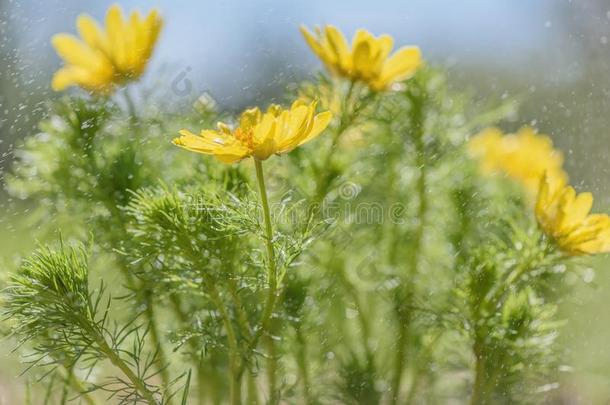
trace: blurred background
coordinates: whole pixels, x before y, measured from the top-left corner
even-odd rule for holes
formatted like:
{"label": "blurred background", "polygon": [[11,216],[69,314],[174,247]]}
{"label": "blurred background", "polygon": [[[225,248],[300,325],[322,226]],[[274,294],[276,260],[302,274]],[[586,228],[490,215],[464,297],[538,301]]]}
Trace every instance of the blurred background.
{"label": "blurred background", "polygon": [[[394,36],[396,45],[419,44],[428,62],[446,67],[453,87],[473,91],[482,105],[514,96],[523,102],[517,122],[509,123],[506,130],[529,124],[552,136],[556,144],[566,154],[566,167],[576,188],[594,191],[597,210],[610,212],[610,103],[610,0],[463,0],[458,2],[449,0],[304,1],[260,0],[189,1],[167,0],[150,2],[125,0],[120,2],[125,10],[159,8],[166,22],[160,42],[141,87],[154,87],[159,99],[172,99],[175,106],[189,105],[204,91],[210,92],[224,108],[237,109],[260,102],[264,104],[282,97],[287,85],[311,75],[320,65],[300,36],[298,25],[335,24],[350,36],[358,27],[364,27],[376,34],[388,33]],[[0,0],[0,184],[3,172],[10,169],[13,149],[23,137],[35,133],[37,123],[45,112],[45,100],[58,96],[50,90],[50,78],[61,63],[50,45],[50,37],[56,32],[75,32],[75,17],[83,11],[101,20],[111,1],[53,0]],[[610,310],[610,270],[602,257],[596,276],[574,281],[575,293],[565,300],[565,315],[569,321],[565,327],[563,340],[568,349],[565,385],[584,404],[610,402]],[[8,196],[0,191],[0,255],[8,257],[31,247],[34,243],[20,227],[20,221],[28,212],[8,213]],[[0,404],[4,404],[2,389],[18,372],[0,367]]]}

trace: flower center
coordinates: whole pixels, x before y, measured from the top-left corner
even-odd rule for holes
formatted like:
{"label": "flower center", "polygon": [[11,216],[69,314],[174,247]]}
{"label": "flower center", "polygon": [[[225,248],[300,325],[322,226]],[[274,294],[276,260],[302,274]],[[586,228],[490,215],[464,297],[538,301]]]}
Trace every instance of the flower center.
{"label": "flower center", "polygon": [[253,131],[252,129],[244,130],[240,127],[234,130],[234,137],[249,149],[254,151],[254,146]]}

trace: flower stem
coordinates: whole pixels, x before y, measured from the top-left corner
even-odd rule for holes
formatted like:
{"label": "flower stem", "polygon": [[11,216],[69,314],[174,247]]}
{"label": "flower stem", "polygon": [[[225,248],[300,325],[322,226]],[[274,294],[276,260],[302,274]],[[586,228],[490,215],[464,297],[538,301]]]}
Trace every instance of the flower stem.
{"label": "flower stem", "polygon": [[253,405],[258,405],[259,403],[258,392],[256,385],[256,378],[252,373],[248,373],[248,377],[247,381],[248,387],[248,404]]}
{"label": "flower stem", "polygon": [[[146,308],[145,315],[150,326],[152,345],[158,350],[158,354],[160,366],[159,370],[165,391],[169,390],[171,379],[167,366],[168,364],[166,354],[161,341],[152,300],[152,291],[148,287],[144,292],[144,296]],[[128,88],[126,88],[123,93],[126,105],[129,122],[135,138],[140,138],[141,127],[135,103]],[[128,278],[128,283],[133,291],[136,291],[135,287],[135,283],[127,267],[124,272]],[[171,398],[168,397],[167,404],[171,405]],[[117,209],[120,215],[120,211],[115,204],[111,204]]]}
{"label": "flower stem", "polygon": [[230,386],[230,401],[232,405],[241,405],[240,362],[240,361],[237,337],[232,324],[226,307],[220,296],[218,291],[214,284],[210,282],[210,291],[212,299],[219,311],[223,321],[227,334],[229,357],[229,361],[231,373]]}
{"label": "flower stem", "polygon": [[137,136],[140,129],[140,127],[137,114],[137,110],[135,106],[135,103],[132,98],[128,88],[126,88],[124,92],[124,96],[127,108],[127,111],[129,118],[130,123]]}
{"label": "flower stem", "polygon": [[427,172],[425,150],[423,137],[424,133],[423,122],[423,106],[421,100],[413,98],[412,124],[414,133],[413,137],[416,155],[416,166],[419,170],[419,176],[416,184],[419,205],[418,206],[418,221],[414,240],[413,253],[411,256],[411,261],[409,270],[412,276],[418,271],[419,263],[420,250],[423,240],[425,225],[425,219],[428,205],[426,192],[427,184]]}
{"label": "flower stem", "polygon": [[361,332],[362,344],[366,359],[368,370],[374,370],[374,355],[371,348],[371,330],[370,323],[365,310],[365,305],[362,301],[358,288],[348,279],[343,263],[342,262],[338,269],[337,273],[346,291],[354,303],[358,316],[358,321],[360,325]]}
{"label": "flower stem", "polygon": [[408,395],[403,405],[410,405],[414,403],[417,395],[419,382],[421,378],[423,369],[430,364],[430,356],[438,341],[442,336],[442,332],[438,332],[423,348],[422,353],[419,353],[414,368],[412,375],[412,381],[409,390]]}
{"label": "flower stem", "polygon": [[119,356],[114,350],[112,350],[104,338],[99,336],[96,342],[100,349],[100,350],[111,362],[113,364],[120,369],[133,385],[142,397],[146,400],[148,404],[156,405],[160,403],[155,398],[153,392],[149,390],[144,381],[133,372],[130,368]]}
{"label": "flower stem", "polygon": [[[261,319],[259,331],[253,340],[254,345],[263,331],[270,333],[270,324],[273,311],[277,297],[277,273],[274,248],[273,243],[273,233],[269,206],[262,165],[262,160],[254,159],[265,225],[265,240],[268,262],[267,280],[269,287],[266,303]],[[269,353],[268,364],[268,375],[269,393],[270,397],[269,404],[275,404],[279,399],[277,396],[277,382],[276,378],[277,360],[275,353],[274,343],[272,336],[268,336],[267,343],[267,349]]]}
{"label": "flower stem", "polygon": [[425,222],[428,204],[426,191],[427,185],[427,176],[424,137],[423,95],[411,95],[410,98],[412,107],[410,120],[411,120],[412,137],[415,149],[416,157],[415,167],[419,170],[419,174],[416,185],[416,190],[418,198],[417,225],[414,233],[413,244],[409,261],[406,296],[400,297],[397,303],[399,326],[399,335],[397,345],[397,355],[392,383],[392,395],[391,404],[399,404],[400,391],[406,353],[406,346],[408,342],[408,331],[406,327],[409,323],[410,311],[403,307],[408,306],[414,292],[413,287],[414,279],[419,269],[421,249],[425,230]]}
{"label": "flower stem", "polygon": [[278,361],[277,360],[278,358],[276,346],[272,336],[268,335],[265,340],[265,342],[267,349],[267,367],[266,371],[269,388],[269,400],[267,404],[274,405],[279,403],[279,398],[277,378]]}
{"label": "flower stem", "polygon": [[270,213],[262,165],[262,160],[254,159],[261,200],[263,211],[265,227],[265,237],[268,260],[268,268],[267,279],[271,289],[276,289],[276,267],[273,240],[273,234]]}
{"label": "flower stem", "polygon": [[396,362],[394,368],[394,374],[392,379],[391,404],[398,404],[400,395],[402,377],[404,366],[406,354],[406,349],[408,338],[408,333],[404,325],[399,324],[399,333],[396,350]]}
{"label": "flower stem", "polygon": [[61,397],[60,402],[61,405],[65,405],[67,403],[68,399],[68,393],[70,384],[69,380],[70,378],[68,375],[68,377],[64,379],[64,383],[63,384]]}
{"label": "flower stem", "polygon": [[[190,356],[193,364],[197,370],[197,400],[199,405],[205,404],[206,384],[205,368],[201,356],[201,349],[198,345],[195,339],[189,339],[188,341],[191,351]],[[173,311],[177,317],[180,324],[185,327],[191,323],[191,320],[182,308],[182,302],[180,296],[176,293],[170,295],[170,301],[173,307]]]}
{"label": "flower stem", "polygon": [[303,396],[305,404],[309,405],[313,405],[315,402],[312,395],[310,376],[307,360],[307,341],[300,324],[295,326],[295,330],[298,347],[296,356],[297,364],[303,387]]}
{"label": "flower stem", "polygon": [[470,405],[479,405],[485,402],[486,390],[485,391],[486,381],[486,377],[485,364],[481,346],[479,343],[478,338],[475,342],[473,350],[475,354],[475,380],[473,386],[473,392],[472,390]]}
{"label": "flower stem", "polygon": [[60,373],[71,387],[75,391],[79,394],[79,398],[83,400],[86,404],[91,405],[96,405],[96,401],[90,396],[88,391],[83,384],[83,382],[75,376],[71,367],[65,365],[58,368]]}
{"label": "flower stem", "polygon": [[[158,326],[156,320],[155,312],[152,300],[152,292],[149,288],[145,293],[146,317],[150,326],[150,330],[151,342],[157,353],[160,363],[158,369],[160,372],[164,390],[167,394],[170,389],[171,379],[168,368],[166,353],[161,340]],[[169,405],[173,402],[168,394],[166,402]]]}
{"label": "flower stem", "polygon": [[251,330],[247,315],[244,309],[242,301],[239,295],[237,283],[234,279],[228,280],[229,291],[233,299],[234,309],[237,315],[238,324],[241,329],[243,334],[249,338],[251,334]]}

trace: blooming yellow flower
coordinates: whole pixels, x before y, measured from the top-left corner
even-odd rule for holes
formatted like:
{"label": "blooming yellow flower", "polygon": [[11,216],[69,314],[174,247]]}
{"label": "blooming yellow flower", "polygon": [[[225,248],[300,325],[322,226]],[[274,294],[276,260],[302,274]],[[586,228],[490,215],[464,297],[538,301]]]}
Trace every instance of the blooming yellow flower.
{"label": "blooming yellow flower", "polygon": [[570,255],[578,255],[610,252],[610,217],[605,214],[589,214],[593,203],[593,196],[588,192],[577,194],[573,187],[564,185],[554,186],[543,175],[535,208],[535,214],[537,221],[544,232],[566,253]]}
{"label": "blooming yellow flower", "polygon": [[234,163],[251,156],[259,160],[265,160],[273,154],[280,154],[288,152],[318,136],[328,125],[332,117],[330,112],[315,113],[316,102],[307,104],[301,100],[296,100],[289,109],[285,110],[277,105],[271,105],[265,114],[257,108],[248,109],[242,113],[238,125],[235,129],[231,129],[227,124],[218,123],[218,130],[202,130],[200,134],[196,135],[185,129],[180,131],[181,136],[173,140],[174,144],[188,150],[204,154],[212,155],[224,163]]}
{"label": "blooming yellow flower", "polygon": [[355,81],[365,82],[372,90],[379,91],[385,90],[394,82],[404,80],[412,76],[422,62],[421,53],[419,47],[409,46],[401,48],[390,56],[393,45],[393,38],[387,34],[375,37],[369,32],[363,29],[358,30],[353,38],[351,51],[343,34],[335,26],[327,25],[323,31],[316,26],[315,35],[302,25],[301,31],[312,50],[322,61],[331,73]]}
{"label": "blooming yellow flower", "polygon": [[65,62],[65,66],[57,71],[52,80],[52,88],[58,92],[70,86],[79,86],[89,91],[102,94],[111,93],[116,86],[139,78],[144,71],[152,53],[162,26],[162,19],[157,11],[153,10],[144,18],[136,11],[132,12],[128,20],[124,20],[121,8],[117,5],[112,5],[107,12],[105,29],[100,28],[96,21],[87,15],[80,15],[77,20],[77,26],[81,39],[69,34],[61,33],[53,36],[52,43],[57,53]]}
{"label": "blooming yellow flower", "polygon": [[546,173],[548,181],[554,184],[566,184],[567,176],[562,168],[563,160],[562,153],[554,149],[552,141],[548,136],[536,133],[532,128],[524,127],[515,134],[504,135],[501,130],[494,128],[488,128],[472,138],[467,145],[471,155],[479,159],[483,172],[487,174],[496,173],[503,173],[524,185],[526,189],[534,196],[538,189],[541,177]]}

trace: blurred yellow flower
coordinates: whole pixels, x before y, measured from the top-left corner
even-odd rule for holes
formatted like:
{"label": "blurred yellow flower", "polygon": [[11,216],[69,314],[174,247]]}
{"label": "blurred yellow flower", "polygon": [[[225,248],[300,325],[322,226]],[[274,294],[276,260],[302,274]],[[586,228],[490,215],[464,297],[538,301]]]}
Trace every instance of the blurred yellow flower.
{"label": "blurred yellow flower", "polygon": [[52,80],[52,88],[58,92],[70,86],[79,86],[89,91],[100,94],[110,94],[117,85],[122,85],[129,81],[138,79],[144,71],[152,53],[162,26],[162,19],[157,11],[153,10],[144,18],[136,11],[132,12],[128,20],[124,20],[121,8],[117,5],[112,5],[107,12],[105,29],[101,28],[93,18],[83,14],[78,17],[77,26],[81,39],[69,34],[61,33],[53,36],[52,43],[57,53],[65,61],[65,66],[57,71]]}
{"label": "blurred yellow flower", "polygon": [[487,174],[503,173],[522,184],[533,196],[537,192],[541,177],[546,173],[547,179],[554,185],[567,183],[567,175],[562,168],[563,156],[561,152],[554,149],[552,141],[548,136],[536,133],[531,127],[524,127],[515,134],[504,135],[501,130],[494,128],[488,128],[472,138],[467,145],[471,155],[480,160],[482,171]]}
{"label": "blurred yellow flower", "polygon": [[379,91],[385,90],[394,82],[404,80],[414,75],[414,74],[422,62],[420,48],[413,46],[402,47],[390,56],[393,45],[393,38],[387,34],[375,37],[369,32],[363,29],[359,29],[353,38],[351,50],[343,34],[335,26],[327,25],[323,32],[318,26],[313,34],[306,27],[302,26],[301,31],[312,50],[322,61],[331,73],[355,81],[365,82],[372,90]]}
{"label": "blurred yellow flower", "polygon": [[570,255],[578,255],[610,252],[610,217],[605,214],[589,214],[593,203],[593,195],[588,192],[577,194],[572,186],[560,185],[553,186],[544,175],[540,183],[539,192],[535,208],[535,214],[537,221],[544,232],[558,245],[561,250]]}
{"label": "blurred yellow flower", "polygon": [[181,136],[173,140],[174,144],[188,150],[204,154],[212,155],[224,163],[234,163],[251,156],[259,160],[265,160],[273,154],[280,154],[288,152],[318,136],[329,125],[332,115],[329,111],[316,114],[316,102],[307,104],[301,100],[296,100],[289,109],[285,110],[277,105],[271,105],[265,114],[257,108],[248,109],[242,113],[237,128],[231,129],[227,124],[218,123],[218,130],[202,130],[200,134],[196,135],[186,130],[180,130]]}

